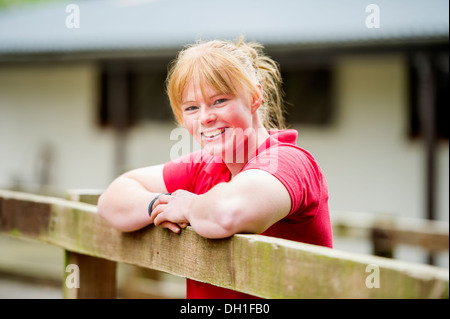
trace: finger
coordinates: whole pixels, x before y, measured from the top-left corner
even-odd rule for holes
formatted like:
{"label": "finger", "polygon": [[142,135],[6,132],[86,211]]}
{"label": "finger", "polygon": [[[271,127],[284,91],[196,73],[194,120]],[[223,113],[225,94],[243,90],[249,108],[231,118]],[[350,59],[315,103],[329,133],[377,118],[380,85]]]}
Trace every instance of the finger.
{"label": "finger", "polygon": [[154,210],[152,212],[151,216],[153,220],[153,222],[157,227],[163,221],[165,221],[161,218],[160,214],[163,213],[165,208],[166,208],[167,204],[161,204],[157,206],[156,206]]}
{"label": "finger", "polygon": [[153,204],[152,209],[153,209],[159,205],[162,204],[167,204],[171,196],[170,194],[161,194],[156,200]]}
{"label": "finger", "polygon": [[175,233],[180,233],[181,229],[180,228],[177,224],[172,223],[172,222],[165,221],[160,224],[161,227],[166,228],[170,230]]}
{"label": "finger", "polygon": [[184,229],[190,224],[186,223],[182,223],[178,224],[181,229]]}

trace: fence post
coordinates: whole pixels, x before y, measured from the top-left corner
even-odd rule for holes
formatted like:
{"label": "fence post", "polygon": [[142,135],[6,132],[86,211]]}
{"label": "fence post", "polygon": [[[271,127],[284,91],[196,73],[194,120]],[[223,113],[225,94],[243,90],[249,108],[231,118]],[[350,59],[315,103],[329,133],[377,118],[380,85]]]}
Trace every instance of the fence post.
{"label": "fence post", "polygon": [[392,232],[389,231],[389,229],[393,229],[394,221],[392,217],[385,216],[380,218],[373,224],[370,235],[372,241],[373,255],[377,256],[390,258],[394,258],[394,242],[392,236]]}
{"label": "fence post", "polygon": [[[67,299],[111,299],[116,298],[116,267],[117,263],[112,261],[101,258],[85,255],[65,250],[65,259],[63,289],[63,296]],[[88,190],[75,190],[68,192],[67,199],[96,205],[101,192]]]}
{"label": "fence post", "polygon": [[390,258],[394,258],[392,241],[389,235],[382,229],[375,227],[374,227],[371,232],[372,241],[373,249],[373,255],[377,256]]}

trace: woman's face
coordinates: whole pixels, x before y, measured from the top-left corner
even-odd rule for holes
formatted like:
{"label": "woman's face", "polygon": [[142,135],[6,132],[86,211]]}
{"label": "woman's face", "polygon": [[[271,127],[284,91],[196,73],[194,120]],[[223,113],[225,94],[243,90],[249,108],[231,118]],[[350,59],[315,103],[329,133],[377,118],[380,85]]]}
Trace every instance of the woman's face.
{"label": "woman's face", "polygon": [[203,96],[198,83],[192,81],[184,92],[181,107],[184,124],[188,131],[201,146],[213,156],[221,156],[224,158],[230,156],[235,156],[236,148],[243,147],[254,129],[254,123],[256,115],[255,101],[250,94],[230,95],[219,93],[210,86],[204,87],[205,96]]}

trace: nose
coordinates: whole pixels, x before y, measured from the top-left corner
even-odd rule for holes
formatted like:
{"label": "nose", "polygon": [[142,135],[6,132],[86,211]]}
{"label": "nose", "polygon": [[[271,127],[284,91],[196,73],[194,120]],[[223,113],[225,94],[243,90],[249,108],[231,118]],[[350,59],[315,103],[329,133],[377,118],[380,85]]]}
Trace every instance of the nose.
{"label": "nose", "polygon": [[216,119],[216,115],[214,111],[207,107],[202,107],[200,110],[200,117],[199,119],[202,125],[206,125],[211,123],[215,121]]}

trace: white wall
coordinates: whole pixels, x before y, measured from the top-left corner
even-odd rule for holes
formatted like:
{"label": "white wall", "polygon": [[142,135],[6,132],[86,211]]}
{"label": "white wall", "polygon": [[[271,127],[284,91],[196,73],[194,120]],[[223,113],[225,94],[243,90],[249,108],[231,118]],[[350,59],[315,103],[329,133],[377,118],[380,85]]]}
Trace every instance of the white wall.
{"label": "white wall", "polygon": [[24,64],[15,66],[0,66],[0,187],[10,187],[14,180],[31,190],[39,181],[38,176],[41,149],[46,145],[52,150],[53,155],[52,159],[51,184],[62,191],[69,188],[94,188],[103,187],[107,179],[111,178],[112,162],[112,141],[109,133],[98,128],[95,122],[95,106],[97,95],[96,69],[91,64],[77,64],[33,65]]}
{"label": "white wall", "polygon": [[[364,211],[390,213],[416,217],[425,217],[425,161],[424,146],[420,140],[413,141],[408,137],[407,72],[405,61],[401,56],[382,56],[348,57],[340,59],[337,64],[336,75],[336,100],[337,104],[336,121],[330,128],[317,128],[299,127],[300,135],[300,144],[312,151],[318,160],[327,177],[330,190],[330,208],[336,210]],[[449,210],[449,142],[439,142],[437,153],[438,178],[437,213],[440,219],[448,220]]]}

